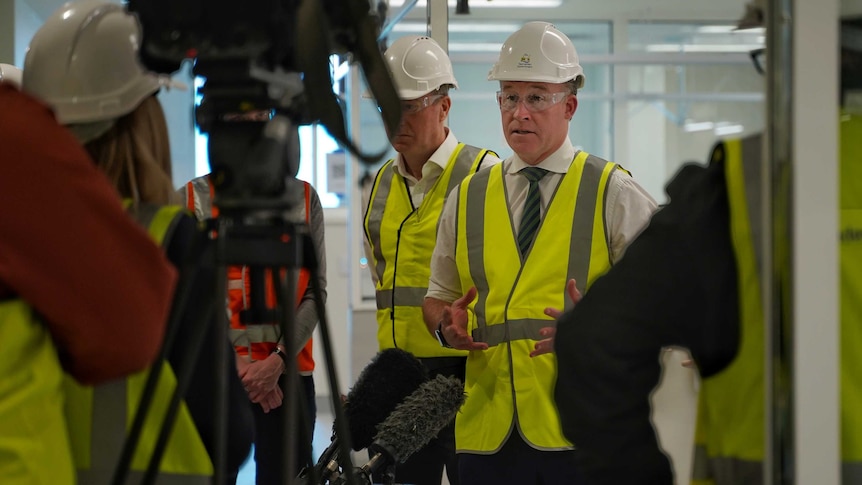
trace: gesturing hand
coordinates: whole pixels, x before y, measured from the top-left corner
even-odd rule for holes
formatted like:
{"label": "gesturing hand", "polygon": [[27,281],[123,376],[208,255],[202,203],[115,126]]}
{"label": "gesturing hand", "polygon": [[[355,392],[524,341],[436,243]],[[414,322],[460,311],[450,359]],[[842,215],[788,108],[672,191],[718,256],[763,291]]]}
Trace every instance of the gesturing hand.
{"label": "gesturing hand", "polygon": [[481,342],[474,342],[471,335],[467,331],[468,316],[467,309],[468,305],[476,298],[477,290],[475,287],[471,287],[464,296],[456,300],[449,306],[443,308],[441,324],[441,332],[446,341],[451,347],[461,350],[486,350],[488,347],[487,343]]}
{"label": "gesturing hand", "polygon": [[[545,338],[536,343],[534,349],[530,354],[531,357],[553,352],[554,339],[556,330],[556,320],[564,313],[558,309],[547,307],[544,311],[545,314],[555,319],[554,326],[545,327],[540,330],[540,334]],[[571,301],[576,304],[581,300],[582,296],[576,286],[576,280],[570,279],[566,285],[566,292]]]}

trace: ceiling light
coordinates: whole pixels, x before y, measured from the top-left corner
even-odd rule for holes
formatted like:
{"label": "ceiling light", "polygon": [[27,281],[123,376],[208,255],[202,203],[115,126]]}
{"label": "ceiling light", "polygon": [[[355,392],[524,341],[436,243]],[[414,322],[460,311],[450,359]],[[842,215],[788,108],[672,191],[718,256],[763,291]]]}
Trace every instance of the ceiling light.
{"label": "ceiling light", "polygon": [[716,125],[712,122],[686,122],[683,127],[685,132],[697,132],[701,131],[712,130]]}
{"label": "ceiling light", "polygon": [[[562,0],[474,0],[470,3],[470,7],[475,8],[548,8],[558,7],[562,5]],[[389,7],[401,7],[405,2],[405,0],[389,0]],[[418,0],[416,7],[426,7],[427,1],[425,0]],[[448,5],[454,8],[457,4],[457,0],[448,0]]]}
{"label": "ceiling light", "polygon": [[748,52],[758,49],[763,48],[763,44],[650,44],[646,46],[646,52],[659,52],[688,53],[697,52],[706,53],[704,52],[719,53]]}
{"label": "ceiling light", "polygon": [[723,34],[732,32],[737,29],[735,25],[703,25],[696,28],[698,33],[708,33]]}
{"label": "ceiling light", "polygon": [[[459,33],[463,32],[478,33],[512,33],[522,27],[522,24],[512,23],[460,23],[450,22],[448,28],[449,33]],[[392,29],[393,32],[425,32],[427,29],[427,23],[421,22],[401,21],[394,25]]]}
{"label": "ceiling light", "polygon": [[744,126],[740,124],[718,124],[721,126],[716,126],[714,132],[716,136],[724,136],[741,133],[744,131]]}

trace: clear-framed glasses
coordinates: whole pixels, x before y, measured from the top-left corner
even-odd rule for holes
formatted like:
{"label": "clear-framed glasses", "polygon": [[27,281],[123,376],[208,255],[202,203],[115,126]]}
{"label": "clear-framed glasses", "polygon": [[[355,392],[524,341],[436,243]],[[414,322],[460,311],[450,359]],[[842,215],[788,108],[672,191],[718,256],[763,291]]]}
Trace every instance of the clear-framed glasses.
{"label": "clear-framed glasses", "polygon": [[565,99],[571,94],[569,91],[563,91],[551,93],[543,92],[538,92],[528,93],[522,99],[518,93],[503,91],[496,92],[499,108],[504,111],[511,111],[515,110],[520,102],[523,102],[527,110],[531,112],[538,112],[546,110],[552,106],[559,103]]}
{"label": "clear-framed glasses", "polygon": [[[427,95],[417,99],[404,101],[405,100],[400,101],[402,114],[415,114],[425,109],[444,97],[444,95],[436,94],[438,95]],[[378,105],[378,111],[382,111]]]}

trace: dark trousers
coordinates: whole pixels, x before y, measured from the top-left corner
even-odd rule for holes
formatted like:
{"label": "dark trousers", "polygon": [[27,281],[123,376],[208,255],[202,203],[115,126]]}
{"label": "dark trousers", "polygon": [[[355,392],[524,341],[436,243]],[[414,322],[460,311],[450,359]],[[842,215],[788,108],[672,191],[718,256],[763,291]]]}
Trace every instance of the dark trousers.
{"label": "dark trousers", "polygon": [[[259,404],[251,403],[253,408],[255,432],[254,441],[254,456],[256,467],[256,484],[261,485],[282,485],[289,482],[284,478],[284,467],[288,445],[288,439],[294,439],[293,443],[297,458],[297,469],[291,472],[290,478],[295,477],[303,466],[311,465],[313,430],[316,417],[316,407],[314,381],[312,376],[299,376],[299,382],[301,399],[297,404],[306,417],[298,423],[308,431],[300,430],[285,437],[284,429],[285,411],[289,395],[285,395],[283,405],[265,414]],[[282,386],[286,376],[282,376],[278,382]]]}
{"label": "dark trousers", "polygon": [[513,430],[509,438],[499,451],[490,455],[460,454],[459,471],[461,483],[468,485],[587,485],[575,462],[575,451],[540,451],[531,447],[522,439],[517,430]]}
{"label": "dark trousers", "polygon": [[[458,474],[458,456],[455,452],[454,421],[439,432],[426,446],[410,456],[406,462],[396,466],[395,483],[422,485],[441,485],[443,469],[445,464],[448,480],[451,485],[459,485]],[[429,371],[429,377],[433,378],[439,375],[459,378],[463,383],[465,375],[466,358],[456,357],[444,357],[440,358],[424,358],[420,359]]]}

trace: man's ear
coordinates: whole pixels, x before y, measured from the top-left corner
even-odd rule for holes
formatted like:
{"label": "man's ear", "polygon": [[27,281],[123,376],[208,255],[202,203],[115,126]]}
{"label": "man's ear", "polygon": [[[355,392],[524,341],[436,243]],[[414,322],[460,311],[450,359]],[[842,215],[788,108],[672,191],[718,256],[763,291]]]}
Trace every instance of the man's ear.
{"label": "man's ear", "polygon": [[566,108],[565,115],[567,120],[571,120],[576,112],[578,104],[578,100],[576,95],[568,96],[566,103]]}
{"label": "man's ear", "polygon": [[441,106],[441,117],[440,121],[445,120],[448,115],[449,111],[451,107],[451,98],[447,95],[440,100]]}

